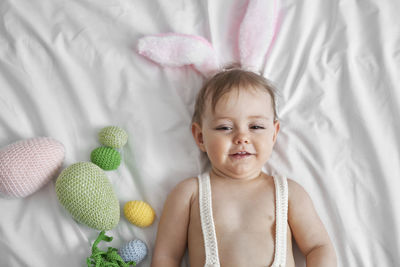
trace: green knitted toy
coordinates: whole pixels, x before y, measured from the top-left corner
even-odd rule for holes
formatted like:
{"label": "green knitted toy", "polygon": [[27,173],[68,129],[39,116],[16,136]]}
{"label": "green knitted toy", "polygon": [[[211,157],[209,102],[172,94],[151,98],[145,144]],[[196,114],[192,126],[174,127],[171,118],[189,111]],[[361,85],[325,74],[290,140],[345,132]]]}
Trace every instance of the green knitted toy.
{"label": "green knitted toy", "polygon": [[120,164],[121,160],[121,157],[118,151],[109,147],[99,147],[92,151],[91,156],[91,162],[92,162],[104,170],[113,170],[117,169]]}
{"label": "green knitted toy", "polygon": [[126,144],[128,137],[128,135],[122,128],[114,126],[110,126],[102,129],[99,133],[99,139],[100,143],[106,146],[113,148],[121,148]]}
{"label": "green knitted toy", "polygon": [[126,264],[118,253],[118,249],[110,247],[109,246],[107,252],[102,251],[96,246],[102,241],[111,242],[113,238],[109,236],[108,237],[103,230],[93,244],[92,248],[92,252],[91,256],[87,260],[87,266],[90,267],[94,266],[96,267],[117,266],[128,267],[132,265],[136,267],[136,263],[134,261],[126,262]]}
{"label": "green knitted toy", "polygon": [[94,164],[90,162],[80,162],[72,165],[62,171],[56,182],[56,191],[58,199],[62,205],[72,216],[75,220],[92,228],[100,230],[109,230],[113,228],[118,224],[120,217],[120,211],[119,202],[107,177],[104,171]]}

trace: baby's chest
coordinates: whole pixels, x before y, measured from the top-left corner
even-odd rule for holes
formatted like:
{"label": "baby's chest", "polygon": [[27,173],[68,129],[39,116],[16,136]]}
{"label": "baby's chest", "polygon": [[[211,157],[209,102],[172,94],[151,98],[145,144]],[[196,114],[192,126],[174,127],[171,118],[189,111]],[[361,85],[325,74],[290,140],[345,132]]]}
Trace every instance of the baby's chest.
{"label": "baby's chest", "polygon": [[[222,266],[265,266],[266,263],[272,263],[274,250],[275,216],[274,191],[262,193],[254,192],[249,193],[229,191],[223,192],[215,189],[212,198],[212,207],[214,223],[217,237],[219,255]],[[201,225],[199,205],[197,198],[191,208],[191,215],[188,235],[189,253],[192,266],[196,266],[196,262],[204,265],[204,260],[205,256],[203,235]]]}
{"label": "baby's chest", "polygon": [[227,194],[214,196],[212,201],[214,220],[216,228],[222,229],[229,232],[241,231],[262,232],[268,231],[275,224],[275,209],[274,196],[267,194],[255,194],[257,193],[245,195],[237,194]]}

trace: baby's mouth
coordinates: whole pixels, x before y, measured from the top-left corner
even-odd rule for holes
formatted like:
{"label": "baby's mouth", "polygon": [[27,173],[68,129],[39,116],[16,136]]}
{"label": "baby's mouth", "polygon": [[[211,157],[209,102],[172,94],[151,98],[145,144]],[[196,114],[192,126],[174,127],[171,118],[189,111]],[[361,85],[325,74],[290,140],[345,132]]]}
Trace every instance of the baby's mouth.
{"label": "baby's mouth", "polygon": [[237,159],[241,159],[246,158],[252,155],[253,155],[253,154],[246,151],[239,151],[241,152],[237,152],[229,155],[229,156],[234,158]]}

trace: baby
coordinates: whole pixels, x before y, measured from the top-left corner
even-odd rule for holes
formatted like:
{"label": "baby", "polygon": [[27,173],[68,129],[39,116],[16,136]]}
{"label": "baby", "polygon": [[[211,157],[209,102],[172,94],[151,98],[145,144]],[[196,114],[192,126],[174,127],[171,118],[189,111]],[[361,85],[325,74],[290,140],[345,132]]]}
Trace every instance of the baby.
{"label": "baby", "polygon": [[336,258],[333,246],[323,225],[315,210],[310,198],[303,188],[295,182],[279,175],[273,177],[262,171],[264,165],[270,157],[280,128],[276,115],[273,89],[267,80],[258,74],[235,67],[218,73],[207,82],[199,92],[192,121],[192,134],[200,150],[206,153],[211,164],[211,169],[197,177],[184,180],[176,186],[167,198],[159,224],[156,242],[151,267],[179,267],[187,247],[191,267],[214,266],[241,267],[282,266],[295,267],[292,246],[292,235],[307,260],[307,267],[315,266],[324,267],[336,266]]}

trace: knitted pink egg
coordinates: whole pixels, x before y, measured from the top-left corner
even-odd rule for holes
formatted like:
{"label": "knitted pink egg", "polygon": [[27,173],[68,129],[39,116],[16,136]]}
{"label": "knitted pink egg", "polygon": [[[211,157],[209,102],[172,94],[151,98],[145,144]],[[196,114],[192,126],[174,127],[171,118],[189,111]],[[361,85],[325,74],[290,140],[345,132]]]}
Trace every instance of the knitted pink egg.
{"label": "knitted pink egg", "polygon": [[17,197],[25,197],[33,193],[39,189],[52,179],[57,174],[64,160],[64,146],[55,139],[47,137],[40,137],[18,141],[5,147],[0,150],[0,192],[8,196]]}

